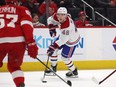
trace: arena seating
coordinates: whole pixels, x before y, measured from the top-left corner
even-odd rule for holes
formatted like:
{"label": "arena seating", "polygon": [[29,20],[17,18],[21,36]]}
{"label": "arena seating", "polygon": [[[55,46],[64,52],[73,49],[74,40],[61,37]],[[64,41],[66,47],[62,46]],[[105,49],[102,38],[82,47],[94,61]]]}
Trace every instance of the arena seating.
{"label": "arena seating", "polygon": [[109,19],[116,24],[116,8],[107,8],[107,18]]}
{"label": "arena seating", "polygon": [[68,12],[70,13],[73,20],[77,19],[78,17],[78,15],[81,10],[80,8],[68,8]]}

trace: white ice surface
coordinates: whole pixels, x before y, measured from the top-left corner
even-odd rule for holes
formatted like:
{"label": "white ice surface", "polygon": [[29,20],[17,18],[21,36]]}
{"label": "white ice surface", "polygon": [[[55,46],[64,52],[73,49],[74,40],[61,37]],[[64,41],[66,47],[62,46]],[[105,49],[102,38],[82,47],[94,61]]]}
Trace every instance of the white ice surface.
{"label": "white ice surface", "polygon": [[[67,78],[66,79],[65,74],[67,71],[58,71],[57,73],[59,76],[65,80],[70,80],[72,83],[72,87],[116,87],[116,73],[115,73],[106,80],[101,84],[99,85],[95,83],[92,81],[92,77],[94,77],[99,81],[101,81],[103,79],[113,71],[112,69],[110,70],[80,70],[78,71],[79,75],[79,78]],[[36,72],[24,72],[25,78],[25,82],[26,86],[24,87],[71,87],[69,86],[64,82],[56,76],[46,76],[45,79],[47,82],[48,83],[43,83],[41,82],[41,78],[42,78],[44,73],[42,72],[44,71],[40,71]],[[6,73],[0,72],[0,87],[15,87],[14,82],[13,84],[12,78],[10,74],[11,73],[4,72]]]}

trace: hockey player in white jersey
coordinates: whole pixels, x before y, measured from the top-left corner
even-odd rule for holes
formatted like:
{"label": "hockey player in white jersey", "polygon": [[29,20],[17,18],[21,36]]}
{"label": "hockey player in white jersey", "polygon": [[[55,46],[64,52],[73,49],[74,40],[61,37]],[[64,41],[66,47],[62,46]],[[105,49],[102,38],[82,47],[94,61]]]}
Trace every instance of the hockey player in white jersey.
{"label": "hockey player in white jersey", "polygon": [[[69,71],[70,72],[66,73],[66,76],[69,77],[74,77],[78,76],[77,68],[74,65],[71,59],[72,55],[73,55],[77,44],[80,38],[80,36],[77,29],[76,28],[73,21],[69,15],[68,16],[67,9],[64,7],[60,7],[54,15],[50,16],[47,20],[47,22],[48,24],[51,37],[57,36],[56,35],[56,28],[54,27],[58,26],[60,30],[61,33],[60,34],[56,40],[53,44],[49,46],[49,48],[47,52],[48,56],[50,56],[51,68],[53,70],[56,72],[57,71],[56,67],[57,69],[57,62],[58,58],[57,55],[58,57],[57,53],[59,49],[60,51],[62,48],[61,54],[61,58],[67,67],[68,67]],[[49,70],[46,70],[45,73],[49,75],[50,74],[53,72]]]}

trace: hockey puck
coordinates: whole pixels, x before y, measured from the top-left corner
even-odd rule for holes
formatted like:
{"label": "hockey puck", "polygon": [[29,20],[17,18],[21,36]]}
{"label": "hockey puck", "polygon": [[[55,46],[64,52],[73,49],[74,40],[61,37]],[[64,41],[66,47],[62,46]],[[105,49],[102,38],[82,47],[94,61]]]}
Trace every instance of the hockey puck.
{"label": "hockey puck", "polygon": [[72,82],[69,80],[67,80],[67,84],[71,87],[72,87]]}
{"label": "hockey puck", "polygon": [[48,82],[43,79],[45,78],[41,78],[42,83],[46,83]]}

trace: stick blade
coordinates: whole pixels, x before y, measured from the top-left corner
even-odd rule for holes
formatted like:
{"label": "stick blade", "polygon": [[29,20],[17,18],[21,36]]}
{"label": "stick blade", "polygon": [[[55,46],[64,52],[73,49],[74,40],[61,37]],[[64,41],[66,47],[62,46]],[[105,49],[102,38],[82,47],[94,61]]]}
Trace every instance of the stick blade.
{"label": "stick blade", "polygon": [[92,81],[97,84],[99,85],[99,81],[94,77],[92,77]]}

